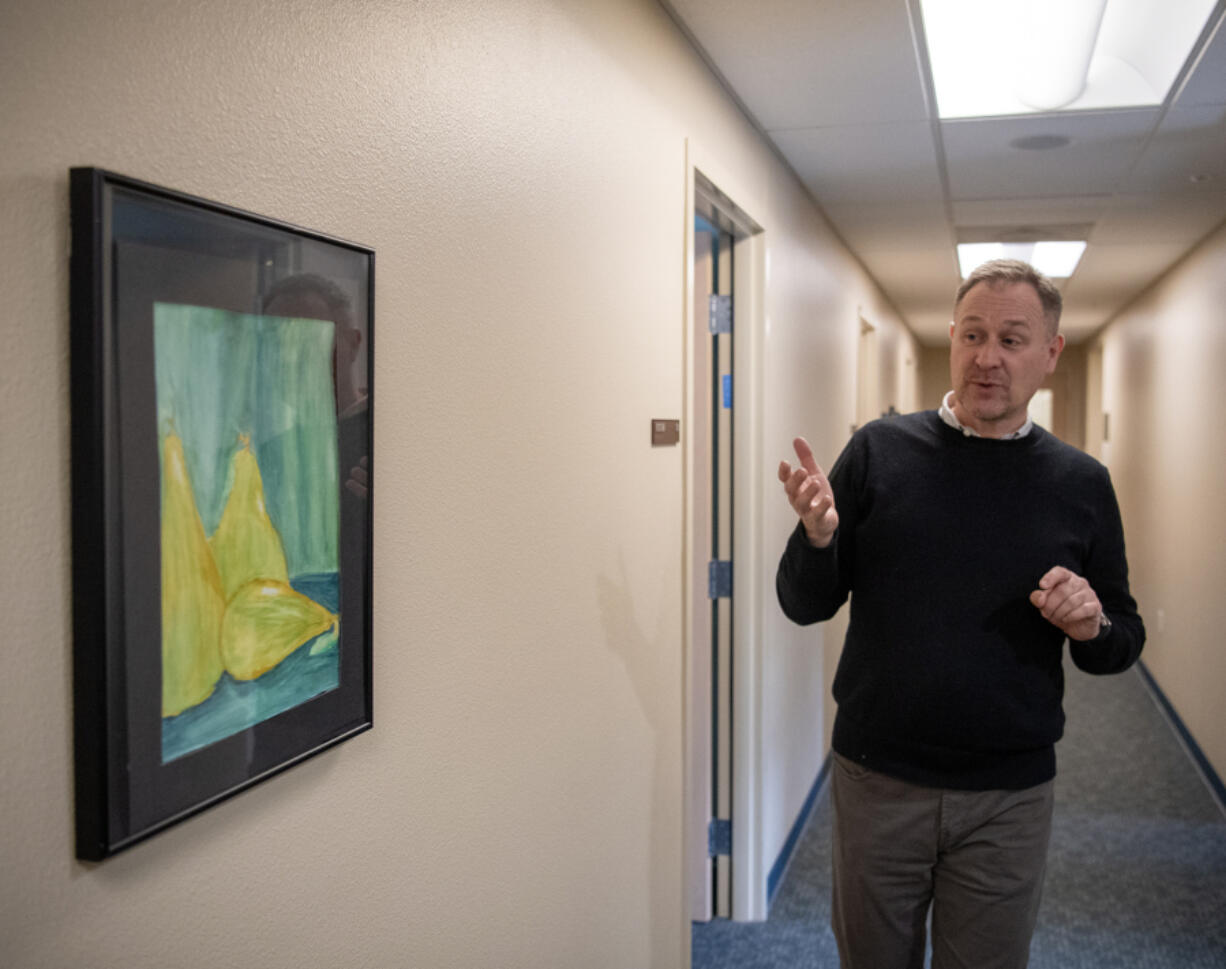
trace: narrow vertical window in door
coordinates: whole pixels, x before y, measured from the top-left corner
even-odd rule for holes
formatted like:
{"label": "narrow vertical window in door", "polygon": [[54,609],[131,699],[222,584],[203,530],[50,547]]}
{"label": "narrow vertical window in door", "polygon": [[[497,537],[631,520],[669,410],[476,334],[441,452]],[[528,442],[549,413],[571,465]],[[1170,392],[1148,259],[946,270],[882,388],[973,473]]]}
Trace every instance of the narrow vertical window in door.
{"label": "narrow vertical window in door", "polygon": [[711,704],[711,803],[713,812],[711,873],[713,916],[731,916],[731,884],[728,823],[732,816],[732,618],[733,602],[728,585],[732,560],[733,458],[733,339],[731,331],[734,238],[731,232],[719,226],[717,212],[695,215],[695,252],[704,254],[706,287],[708,379],[706,389],[709,419],[709,467],[710,524],[709,545]]}
{"label": "narrow vertical window in door", "polygon": [[714,861],[711,855],[713,819],[717,816],[714,789],[714,740],[711,687],[714,676],[710,644],[712,634],[711,611],[709,599],[712,489],[710,469],[712,448],[709,376],[712,351],[709,326],[710,298],[714,285],[718,230],[698,214],[694,218],[692,265],[693,275],[693,303],[691,411],[694,423],[689,436],[693,447],[691,529],[692,570],[690,579],[694,594],[689,604],[693,646],[691,657],[695,689],[691,719],[694,749],[691,770],[693,801],[688,821],[687,841],[689,864],[691,918],[701,922],[712,918],[716,909],[714,898]]}

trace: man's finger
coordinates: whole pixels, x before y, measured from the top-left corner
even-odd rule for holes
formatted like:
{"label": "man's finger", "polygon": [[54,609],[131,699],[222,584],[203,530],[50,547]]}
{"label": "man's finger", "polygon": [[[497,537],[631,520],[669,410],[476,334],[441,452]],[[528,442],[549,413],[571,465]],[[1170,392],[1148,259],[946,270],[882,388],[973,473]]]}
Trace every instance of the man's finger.
{"label": "man's finger", "polygon": [[811,477],[801,468],[797,468],[792,470],[788,478],[785,482],[785,490],[788,495],[789,499],[794,501],[798,492]]}
{"label": "man's finger", "polygon": [[792,469],[790,463],[786,461],[781,461],[778,470],[778,477],[779,481],[786,484],[792,473]]}
{"label": "man's finger", "polygon": [[824,492],[813,497],[809,505],[809,512],[815,521],[820,520],[833,505],[833,496],[828,492]]}
{"label": "man's finger", "polygon": [[1039,588],[1045,590],[1049,590],[1062,582],[1066,581],[1070,578],[1075,577],[1075,573],[1062,566],[1055,566],[1045,573],[1039,581]]}
{"label": "man's finger", "polygon": [[1051,622],[1057,625],[1061,625],[1070,619],[1073,613],[1080,605],[1076,597],[1070,595],[1062,599],[1050,603],[1043,611],[1044,616]]}
{"label": "man's finger", "polygon": [[796,437],[793,442],[794,448],[802,467],[810,474],[820,474],[820,470],[816,462],[812,451],[806,440],[802,437]]}
{"label": "man's finger", "polygon": [[1036,603],[1044,617],[1051,621],[1060,612],[1067,609],[1069,603],[1072,599],[1074,591],[1067,583],[1062,583],[1048,590],[1039,590],[1040,602]]}
{"label": "man's finger", "polygon": [[1067,622],[1078,621],[1097,616],[1101,610],[1101,605],[1087,582],[1083,587],[1073,590],[1067,598],[1054,611],[1055,617],[1058,622]]}
{"label": "man's finger", "polygon": [[795,511],[803,517],[808,513],[820,492],[817,482],[811,477],[806,476],[800,483],[791,499]]}

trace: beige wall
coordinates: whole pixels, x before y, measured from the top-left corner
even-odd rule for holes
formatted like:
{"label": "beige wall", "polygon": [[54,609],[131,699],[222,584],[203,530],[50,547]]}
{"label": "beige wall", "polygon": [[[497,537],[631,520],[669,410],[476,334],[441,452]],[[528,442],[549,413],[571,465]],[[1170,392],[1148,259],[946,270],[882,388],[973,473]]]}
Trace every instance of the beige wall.
{"label": "beige wall", "polygon": [[916,408],[915,362],[919,346],[876,292],[852,281],[858,277],[855,265],[839,250],[816,215],[797,206],[780,225],[780,248],[771,256],[771,284],[792,297],[787,311],[769,310],[765,382],[764,475],[767,479],[763,512],[764,548],[774,551],[762,576],[763,622],[763,756],[764,760],[763,849],[766,870],[773,864],[828,752],[833,710],[830,687],[846,629],[842,616],[820,625],[800,629],[787,620],[775,604],[774,564],[797,520],[779,493],[774,471],[780,458],[794,462],[791,441],[798,434],[809,440],[818,463],[828,470],[845,444],[856,417],[856,375],[861,316],[877,326],[879,411],[892,404],[902,413]]}
{"label": "beige wall", "polygon": [[[841,293],[825,257],[808,272],[822,285],[813,295],[822,301],[811,308],[812,321],[828,321],[836,325],[817,326],[803,320],[780,336],[767,368],[768,448],[774,440],[781,456],[791,457],[789,442],[797,433],[807,438],[821,467],[830,470],[856,424],[858,399],[857,372],[862,318],[876,328],[877,402],[868,406],[869,413],[883,413],[892,406],[901,414],[919,408],[922,348],[911,332],[900,323],[884,301],[869,294],[869,303],[851,303],[854,291]],[[810,762],[812,771],[791,771],[784,812],[777,812],[780,827],[777,840],[767,839],[767,845],[781,844],[828,751],[835,710],[830,691],[847,628],[848,610],[845,606],[831,621],[812,627],[823,645],[820,668],[809,665],[810,636],[796,631],[777,609],[768,610],[766,642],[778,650],[783,661],[775,666],[775,700],[790,704],[768,713],[766,749],[794,750],[787,763]],[[767,534],[789,534],[796,522],[786,504],[769,501],[766,508]],[[794,724],[815,722],[814,734],[797,734]],[[774,572],[763,577],[774,603]],[[811,739],[820,730],[821,745],[813,745]],[[793,400],[791,387],[805,395]],[[813,696],[825,698],[821,705],[813,704]],[[773,380],[769,367],[780,367]],[[800,413],[799,431],[792,417]],[[815,361],[829,364],[815,370]]]}
{"label": "beige wall", "polygon": [[951,387],[949,346],[947,342],[938,347],[924,346],[921,352],[921,380],[920,407],[924,409],[936,409],[940,407],[944,395]]}
{"label": "beige wall", "polygon": [[1055,372],[1045,379],[1043,386],[1052,390],[1052,425],[1050,429],[1057,437],[1076,447],[1085,448],[1087,382],[1086,378],[1087,358],[1085,346],[1066,346],[1060,357]]}
{"label": "beige wall", "polygon": [[1133,590],[1147,625],[1148,641],[1142,657],[1220,776],[1226,774],[1226,654],[1221,647],[1221,631],[1226,625],[1226,603],[1221,592],[1221,577],[1226,570],[1226,511],[1222,502],[1223,470],[1226,466],[1226,425],[1218,417],[1226,407],[1221,361],[1226,357],[1226,329],[1222,324],[1222,309],[1226,304],[1226,227],[1212,236],[1160,283],[1116,318],[1101,334],[1103,406],[1109,421],[1109,440],[1097,440],[1102,417],[1095,407],[1088,416],[1092,449],[1099,452],[1112,473],[1124,517]]}
{"label": "beige wall", "polygon": [[[0,963],[22,969],[192,966],[671,967],[685,963],[689,937],[681,868],[683,676],[681,630],[682,449],[649,447],[649,419],[683,411],[685,143],[692,136],[761,203],[768,240],[763,481],[799,432],[830,462],[853,416],[857,311],[876,318],[891,361],[911,339],[654,2],[287,2],[283,3],[49,0],[0,10],[0,286],[6,297],[0,406],[5,674],[1,681]],[[67,168],[94,164],[373,246],[378,252],[375,549],[375,729],[98,866],[72,859],[70,549],[68,475]],[[821,631],[794,628],[778,615],[771,588],[763,624],[763,853],[772,860],[825,752],[817,738],[828,706]],[[789,529],[788,512],[770,486],[762,491],[772,560]]]}

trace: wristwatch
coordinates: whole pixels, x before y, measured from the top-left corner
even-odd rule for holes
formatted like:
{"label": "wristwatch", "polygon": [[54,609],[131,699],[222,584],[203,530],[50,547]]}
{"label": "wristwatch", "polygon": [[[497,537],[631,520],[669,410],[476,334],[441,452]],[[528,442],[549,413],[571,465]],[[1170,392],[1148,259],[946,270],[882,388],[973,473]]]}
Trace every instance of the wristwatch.
{"label": "wristwatch", "polygon": [[1100,610],[1099,621],[1099,629],[1094,641],[1100,641],[1105,638],[1111,632],[1112,624],[1105,612]]}

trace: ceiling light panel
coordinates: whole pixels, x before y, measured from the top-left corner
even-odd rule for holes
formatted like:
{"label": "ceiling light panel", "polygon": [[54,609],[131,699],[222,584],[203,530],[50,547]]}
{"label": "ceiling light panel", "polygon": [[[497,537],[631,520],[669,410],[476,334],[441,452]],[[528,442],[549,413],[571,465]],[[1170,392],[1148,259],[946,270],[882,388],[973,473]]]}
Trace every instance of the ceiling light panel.
{"label": "ceiling light panel", "polygon": [[990,260],[1004,258],[1019,259],[1029,263],[1040,272],[1053,279],[1065,279],[1072,276],[1086,247],[1085,241],[1039,241],[1035,242],[1008,242],[964,243],[957,246],[960,271],[964,279],[978,266]]}
{"label": "ceiling light panel", "polygon": [[1215,5],[1215,0],[1029,0],[1021,4],[1004,0],[919,0],[940,117],[950,119],[1162,104],[1178,73],[1190,55]]}

